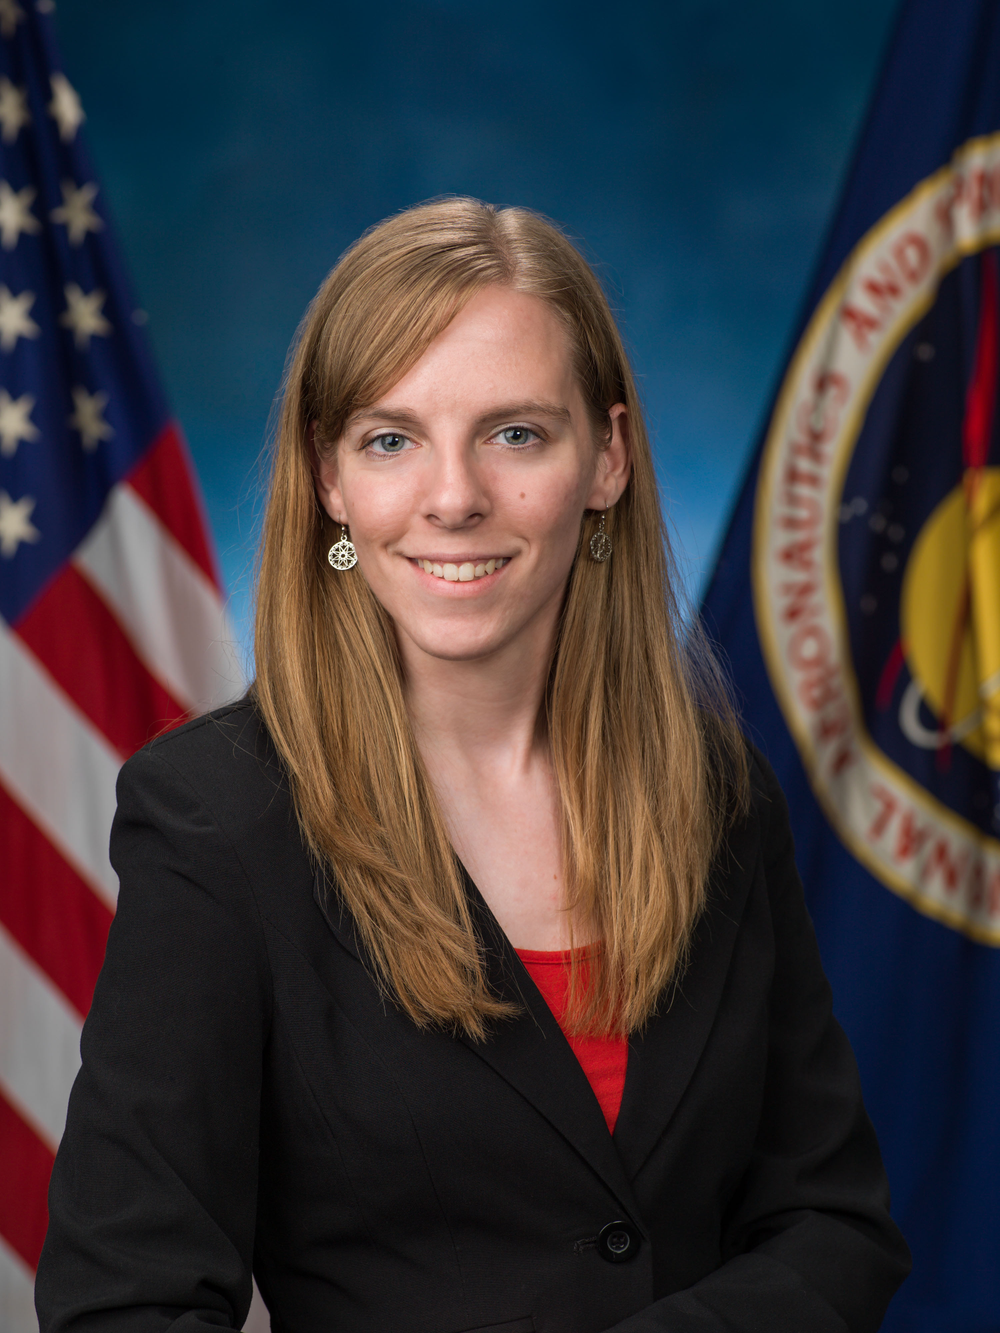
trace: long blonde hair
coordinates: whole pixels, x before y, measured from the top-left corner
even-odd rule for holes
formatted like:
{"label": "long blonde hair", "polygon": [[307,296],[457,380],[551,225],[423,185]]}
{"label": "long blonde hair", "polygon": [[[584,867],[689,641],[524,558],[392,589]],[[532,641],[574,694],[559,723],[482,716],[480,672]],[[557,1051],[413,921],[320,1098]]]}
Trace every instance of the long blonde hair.
{"label": "long blonde hair", "polygon": [[598,446],[608,438],[608,409],[619,401],[628,407],[632,478],[606,521],[615,553],[602,565],[580,555],[596,516],[584,517],[544,699],[561,812],[563,859],[573,915],[603,944],[586,986],[574,975],[569,1013],[577,1031],[626,1033],[642,1027],[680,973],[705,897],[708,868],[733,812],[745,802],[747,761],[719,674],[696,632],[684,634],[672,585],[670,555],[637,391],[616,324],[596,276],[557,227],[533,212],[457,198],[413,208],[373,228],[349,249],[324,282],[305,317],[287,370],[263,531],[255,631],[256,701],[288,773],[300,827],[311,854],[330,869],[381,985],[419,1026],[441,1025],[479,1037],[511,1008],[491,992],[461,873],[408,721],[393,625],[360,573],[333,574],[324,556],[334,534],[315,492],[311,463],[312,434],[334,448],[349,415],[371,404],[406,372],[469,299],[488,284],[511,287],[545,300],[565,324]]}

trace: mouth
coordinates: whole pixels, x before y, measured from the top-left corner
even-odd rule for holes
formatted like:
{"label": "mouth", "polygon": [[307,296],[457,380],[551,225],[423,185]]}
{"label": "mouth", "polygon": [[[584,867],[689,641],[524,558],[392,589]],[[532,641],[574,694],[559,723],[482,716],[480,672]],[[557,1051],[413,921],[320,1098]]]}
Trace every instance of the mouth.
{"label": "mouth", "polygon": [[492,557],[487,560],[471,560],[459,562],[442,562],[419,558],[415,558],[412,562],[425,572],[435,578],[451,583],[458,582],[466,583],[479,581],[492,575],[509,563],[510,557],[500,558]]}

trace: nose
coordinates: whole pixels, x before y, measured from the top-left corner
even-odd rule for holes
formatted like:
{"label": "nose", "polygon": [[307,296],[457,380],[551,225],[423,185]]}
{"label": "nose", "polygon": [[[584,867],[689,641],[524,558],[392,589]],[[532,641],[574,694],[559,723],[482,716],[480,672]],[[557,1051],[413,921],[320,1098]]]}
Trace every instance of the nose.
{"label": "nose", "polygon": [[465,441],[457,440],[442,442],[433,450],[427,487],[423,503],[424,516],[432,523],[445,529],[456,530],[477,525],[489,512],[490,504],[484,477],[474,452]]}

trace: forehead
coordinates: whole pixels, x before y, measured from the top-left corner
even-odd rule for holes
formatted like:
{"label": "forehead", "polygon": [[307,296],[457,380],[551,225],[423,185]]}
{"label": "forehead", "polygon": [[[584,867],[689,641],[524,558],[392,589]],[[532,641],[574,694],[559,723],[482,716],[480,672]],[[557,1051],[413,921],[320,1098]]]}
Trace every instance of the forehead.
{"label": "forehead", "polygon": [[478,402],[496,396],[564,401],[571,409],[579,395],[575,381],[570,340],[562,320],[542,298],[507,288],[489,287],[476,294],[432,342],[413,366],[393,385],[378,397],[380,403],[435,400],[442,404],[452,399]]}

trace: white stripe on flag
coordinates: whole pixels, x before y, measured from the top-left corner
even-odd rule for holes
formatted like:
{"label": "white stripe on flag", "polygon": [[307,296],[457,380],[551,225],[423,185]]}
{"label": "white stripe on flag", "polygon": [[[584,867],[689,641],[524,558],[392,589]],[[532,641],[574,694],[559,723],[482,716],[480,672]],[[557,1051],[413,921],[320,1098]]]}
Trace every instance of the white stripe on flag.
{"label": "white stripe on flag", "polygon": [[232,635],[218,591],[144,501],[128,485],[120,484],[113,489],[101,516],[72,558],[112,608],[146,666],[183,706],[202,712],[238,697],[243,687]]}
{"label": "white stripe on flag", "polygon": [[54,1152],[63,1133],[70,1090],[80,1064],[79,1042],[82,1023],[43,973],[0,926],[0,1011],[5,1017],[0,1027],[0,1084],[9,1101]]}
{"label": "white stripe on flag", "polygon": [[67,697],[30,652],[0,618],[0,777],[18,802],[50,840],[113,909],[117,901],[118,881],[109,861],[108,840],[116,806],[115,783],[122,760],[101,733]]}
{"label": "white stripe on flag", "polygon": [[22,1259],[9,1248],[0,1235],[0,1327],[7,1333],[39,1333],[33,1298],[33,1275]]}

